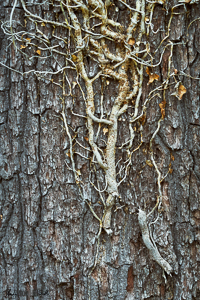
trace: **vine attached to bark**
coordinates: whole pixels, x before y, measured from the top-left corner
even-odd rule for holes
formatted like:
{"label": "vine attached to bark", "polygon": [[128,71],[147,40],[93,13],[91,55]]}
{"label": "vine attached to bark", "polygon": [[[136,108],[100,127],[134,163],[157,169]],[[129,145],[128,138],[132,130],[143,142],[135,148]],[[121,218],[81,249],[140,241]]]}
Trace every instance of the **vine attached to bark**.
{"label": "vine attached to bark", "polygon": [[[71,161],[71,167],[67,165],[73,172],[82,199],[87,202],[92,214],[99,221],[98,246],[102,227],[110,236],[112,232],[111,225],[113,207],[119,194],[119,186],[126,180],[132,161],[132,157],[143,143],[142,132],[148,110],[148,104],[156,98],[162,98],[160,105],[161,115],[156,128],[149,143],[151,162],[157,174],[158,194],[154,208],[147,215],[143,210],[139,209],[138,219],[144,243],[157,263],[170,275],[173,269],[160,255],[154,243],[151,239],[147,225],[147,219],[157,208],[159,214],[162,203],[161,173],[154,158],[153,142],[165,116],[165,107],[167,103],[165,92],[169,85],[169,78],[175,79],[170,84],[176,87],[175,96],[181,98],[185,91],[183,85],[177,79],[177,70],[174,70],[172,57],[174,44],[169,40],[169,34],[171,22],[177,8],[184,7],[186,3],[180,3],[172,8],[167,32],[158,48],[152,54],[149,36],[151,31],[156,35],[152,21],[155,8],[158,3],[164,5],[164,1],[158,1],[136,0],[134,8],[124,1],[118,0],[126,7],[130,17],[129,25],[123,25],[110,17],[112,11],[120,9],[110,0],[48,0],[41,3],[37,1],[33,2],[22,0],[15,0],[10,16],[10,20],[1,24],[2,28],[13,44],[15,51],[20,53],[28,60],[40,59],[44,61],[50,58],[57,66],[57,71],[39,70],[34,69],[24,72],[13,70],[24,76],[33,73],[39,80],[43,79],[48,80],[54,85],[59,86],[62,92],[61,100],[63,104],[61,115],[70,146],[69,154]],[[88,179],[99,195],[103,208],[103,216],[99,217],[89,201],[84,198],[84,182],[79,179],[80,174],[76,167],[74,153],[79,154],[82,158],[89,159],[75,150],[77,144],[91,154],[90,163],[91,173],[97,163],[103,171],[105,188],[100,190],[98,178],[96,186]],[[70,97],[74,100],[73,90],[76,85],[79,87],[85,103],[85,114],[81,115],[72,112],[73,114],[86,119],[86,125],[88,132],[88,147],[83,146],[72,132],[69,126],[65,106],[66,98]],[[118,88],[118,94],[107,117],[103,107],[104,95],[104,86],[102,82],[101,105],[101,115],[96,114],[94,84],[97,79],[103,82],[115,81]],[[154,68],[161,64],[163,55],[166,49],[170,49],[167,78],[159,85],[150,91],[144,102],[142,104],[142,93],[144,86],[144,70],[149,76],[149,85],[160,77],[154,73]],[[129,123],[130,139],[117,149],[126,149],[128,159],[116,162],[116,146],[118,135],[119,117],[127,112],[130,107],[133,113],[128,115]],[[15,11],[17,6],[21,5],[26,16],[24,25],[18,30],[19,26],[15,20]],[[42,16],[37,12],[42,4],[47,5],[51,12],[60,11],[54,13],[54,21]],[[91,77],[87,70],[85,61],[86,57],[99,65],[96,74]],[[103,123],[106,127],[107,139],[105,149],[101,148],[97,143]],[[137,122],[141,141],[137,148],[133,148],[133,143],[135,136],[135,131],[133,127]],[[122,179],[116,171],[120,164],[120,173],[125,172]],[[115,53],[110,50],[110,44],[115,45]],[[68,70],[74,74],[73,82],[69,76]],[[57,81],[52,78],[57,75],[63,80]],[[156,54],[160,50],[160,58],[156,60]],[[98,255],[98,248],[94,266],[96,266]],[[84,89],[80,81],[80,77],[84,84]],[[96,132],[95,124],[99,124]]]}

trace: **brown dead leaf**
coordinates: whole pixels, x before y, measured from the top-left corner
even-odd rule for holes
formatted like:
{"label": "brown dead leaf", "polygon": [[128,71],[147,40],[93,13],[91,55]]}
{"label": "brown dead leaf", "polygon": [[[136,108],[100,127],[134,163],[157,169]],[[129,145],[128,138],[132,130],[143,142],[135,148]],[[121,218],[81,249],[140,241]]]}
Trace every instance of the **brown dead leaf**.
{"label": "brown dead leaf", "polygon": [[88,137],[84,137],[84,138],[87,142],[89,139]]}
{"label": "brown dead leaf", "polygon": [[108,131],[108,128],[103,128],[103,132],[104,136]]}
{"label": "brown dead leaf", "polygon": [[134,38],[130,38],[128,42],[129,45],[133,46],[135,43],[135,39]]}
{"label": "brown dead leaf", "polygon": [[21,45],[20,49],[26,48],[28,46]]}
{"label": "brown dead leaf", "polygon": [[143,115],[143,116],[139,118],[140,123],[143,125],[145,124],[146,118],[146,114]]}
{"label": "brown dead leaf", "polygon": [[178,88],[179,101],[180,100],[181,100],[183,95],[185,94],[187,90],[186,89],[181,83]]}
{"label": "brown dead leaf", "polygon": [[175,159],[173,155],[171,153],[171,160],[175,161],[173,160]]}
{"label": "brown dead leaf", "polygon": [[75,62],[77,61],[77,56],[76,55],[72,55],[72,61]]}
{"label": "brown dead leaf", "polygon": [[155,80],[159,80],[159,75],[157,74],[151,73],[149,67],[147,67],[146,70],[146,72],[149,76],[149,80],[148,84],[155,82],[153,81]]}
{"label": "brown dead leaf", "polygon": [[148,66],[146,69],[146,72],[149,76],[151,74]]}
{"label": "brown dead leaf", "polygon": [[45,26],[47,25],[43,22],[42,21],[41,26],[45,27],[43,26]]}
{"label": "brown dead leaf", "polygon": [[164,119],[165,115],[165,111],[166,101],[162,101],[159,105],[159,106],[161,110],[162,119]]}
{"label": "brown dead leaf", "polygon": [[180,81],[175,85],[175,92],[170,95],[177,97],[179,101],[180,100],[181,100],[183,96],[186,92],[187,91],[185,87],[184,87]]}
{"label": "brown dead leaf", "polygon": [[30,42],[31,40],[31,38],[26,38],[26,40]]}
{"label": "brown dead leaf", "polygon": [[146,164],[151,167],[153,167],[153,165],[151,161],[152,160],[146,160]]}
{"label": "brown dead leaf", "polygon": [[171,167],[171,162],[170,162],[168,172],[169,170],[170,175],[173,171],[173,169]]}
{"label": "brown dead leaf", "polygon": [[40,50],[36,50],[36,53],[39,55],[41,55],[41,51]]}

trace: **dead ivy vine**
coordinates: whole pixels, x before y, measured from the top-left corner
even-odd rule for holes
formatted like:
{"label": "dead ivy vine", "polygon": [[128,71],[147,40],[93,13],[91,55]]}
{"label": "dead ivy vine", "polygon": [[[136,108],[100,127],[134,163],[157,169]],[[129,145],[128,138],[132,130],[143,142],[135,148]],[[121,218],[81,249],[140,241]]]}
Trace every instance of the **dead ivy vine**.
{"label": "dead ivy vine", "polygon": [[[157,174],[158,194],[154,208],[147,215],[140,207],[138,217],[144,243],[154,258],[167,273],[171,274],[172,268],[160,255],[150,235],[147,225],[147,219],[157,208],[158,214],[161,212],[162,200],[161,183],[163,179],[154,157],[153,142],[165,117],[165,107],[167,103],[165,92],[169,85],[169,78],[173,79],[170,85],[174,85],[174,95],[180,100],[186,90],[178,78],[178,71],[173,68],[173,49],[177,44],[172,43],[169,38],[170,27],[173,16],[177,14],[176,10],[181,7],[185,8],[185,2],[179,3],[171,9],[167,31],[159,47],[152,54],[149,36],[150,31],[154,32],[153,17],[156,4],[162,4],[165,8],[165,1],[135,0],[135,6],[131,6],[126,1],[118,0],[121,4],[125,6],[130,17],[129,25],[123,25],[111,17],[110,9],[120,10],[112,0],[47,0],[43,2],[26,0],[15,0],[11,12],[9,21],[2,23],[2,28],[10,40],[16,52],[20,52],[27,60],[39,59],[46,60],[50,58],[57,64],[57,71],[43,70],[29,70],[25,72],[15,71],[26,77],[32,72],[40,80],[48,80],[54,85],[59,86],[62,91],[61,99],[63,106],[61,115],[70,146],[68,155],[71,161],[71,166],[67,165],[72,171],[82,199],[87,202],[92,214],[99,222],[99,231],[97,237],[98,243],[95,261],[91,273],[97,264],[99,245],[99,240],[102,228],[110,235],[112,234],[111,225],[112,211],[117,197],[120,197],[119,190],[120,184],[125,181],[132,163],[132,157],[143,143],[142,133],[148,111],[148,104],[156,98],[161,98],[160,104],[161,114],[154,132],[149,143],[150,160],[148,164],[155,168]],[[84,184],[81,178],[81,173],[76,167],[74,157],[75,153],[86,159],[90,159],[91,173],[98,164],[104,173],[104,187],[101,191],[98,179],[96,186],[89,177],[90,183],[98,193],[103,207],[103,216],[98,216],[92,205],[84,196]],[[85,105],[85,111],[82,116],[71,111],[75,115],[86,120],[88,147],[83,146],[77,140],[73,130],[69,127],[65,108],[66,98],[71,96],[74,102],[74,86],[79,86]],[[168,61],[168,77],[156,87],[151,89],[146,99],[142,103],[143,81],[144,72],[148,73],[150,88],[155,80],[160,80],[154,69],[161,64],[166,49],[170,50],[170,55]],[[118,148],[126,150],[127,156],[126,160],[116,162],[116,147],[119,118],[128,111],[130,139]],[[115,81],[118,88],[118,95],[114,100],[111,111],[106,115],[104,108],[104,86],[112,80]],[[97,79],[102,83],[101,104],[101,114],[96,114],[94,83]],[[17,21],[15,21],[15,11],[17,5],[21,5],[25,15],[24,23],[21,30],[17,30]],[[88,73],[85,62],[86,56],[99,65],[95,75],[91,77]],[[54,18],[44,17],[39,16],[40,6],[47,5],[54,14]],[[141,140],[137,148],[133,148],[135,133],[136,123]],[[104,148],[100,147],[97,142],[102,129],[106,139]],[[89,158],[76,151],[76,145],[82,147],[90,154]],[[155,58],[161,46],[164,46],[159,59]],[[54,80],[55,75],[62,75],[62,81]],[[115,47],[115,54],[110,50],[113,43]],[[69,75],[69,70],[74,76],[73,81]],[[80,79],[84,82],[85,87],[80,83]],[[99,124],[96,131],[94,124]],[[58,16],[59,9],[62,14]],[[170,167],[168,173],[172,171]]]}

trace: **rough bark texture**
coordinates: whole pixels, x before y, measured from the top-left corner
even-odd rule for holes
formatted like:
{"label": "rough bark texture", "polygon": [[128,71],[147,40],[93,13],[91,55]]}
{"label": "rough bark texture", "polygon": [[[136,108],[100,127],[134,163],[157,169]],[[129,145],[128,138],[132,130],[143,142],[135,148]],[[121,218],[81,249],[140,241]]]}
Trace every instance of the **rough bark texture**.
{"label": "rough bark texture", "polygon": [[[143,131],[143,145],[132,156],[132,164],[127,177],[119,188],[122,202],[116,202],[112,209],[112,233],[109,237],[104,230],[100,236],[99,254],[96,268],[93,269],[97,248],[98,220],[94,218],[87,204],[79,195],[73,172],[67,169],[66,162],[70,163],[70,159],[66,154],[69,150],[69,141],[60,118],[62,107],[60,90],[48,81],[39,81],[31,74],[23,77],[0,65],[0,193],[0,299],[80,299],[147,300],[169,299],[180,300],[200,300],[200,130],[200,80],[180,75],[182,83],[187,90],[180,101],[172,95],[174,87],[166,91],[165,117],[153,144],[154,156],[163,176],[167,173],[170,162],[172,171],[161,183],[163,198],[162,212],[157,222],[150,227],[155,242],[161,255],[173,268],[172,276],[163,275],[163,270],[152,258],[144,244],[138,221],[138,207],[149,211],[155,206],[158,189],[156,170],[150,165],[149,141],[157,126],[160,116],[159,99],[149,102],[146,122]],[[196,21],[187,29],[190,22],[200,16],[200,6],[198,2],[193,4],[185,4],[188,12],[173,17],[169,39],[174,42],[188,42],[173,47],[173,61],[175,69],[196,78],[200,76],[200,22]],[[9,42],[1,30],[0,35],[0,60],[5,64],[22,72],[33,68],[40,70],[45,67],[56,71],[56,66],[50,65],[44,66],[42,60],[38,59],[28,64],[19,53],[15,53],[13,45],[7,49]],[[66,101],[67,122],[77,133],[77,139],[88,148],[85,120],[72,114],[71,109],[80,114],[85,114],[85,105],[79,88],[75,86],[76,101],[69,96]],[[157,48],[164,36],[170,16],[170,8],[178,3],[168,0],[164,10],[163,5],[156,5],[153,17],[154,30],[161,29],[156,35],[150,34],[151,44]],[[90,163],[75,153],[74,157],[77,169],[81,172],[86,189],[85,198],[90,202],[98,215],[102,215],[102,206],[98,194],[88,180]],[[130,138],[126,114],[118,121],[118,137],[116,147],[120,146]],[[116,95],[116,82],[111,80],[104,93],[105,109],[109,115],[113,99]],[[115,1],[115,20],[123,23],[129,19],[128,9],[120,2]],[[169,51],[165,51],[162,62],[155,70],[162,80],[167,77]],[[4,21],[9,19],[12,5],[9,0],[0,1],[0,19]],[[95,98],[96,112],[100,114],[101,81],[96,81],[95,86]],[[51,19],[53,12],[52,8],[45,4],[38,8],[38,13]],[[142,96],[143,103],[149,91],[148,75],[144,72]],[[88,58],[87,63],[88,72],[95,76],[97,65]],[[24,17],[21,6],[16,6],[15,19],[23,23]],[[122,151],[116,150],[116,161],[126,153]],[[140,142],[140,134],[133,140],[136,148]],[[97,166],[97,173],[100,179],[103,171]],[[79,152],[86,156],[88,152],[80,147]],[[24,290],[35,296],[22,296]],[[135,1],[126,1],[130,5],[135,8]],[[44,33],[48,36],[48,25]],[[154,88],[160,83],[153,82]],[[69,78],[75,76],[69,72]],[[83,79],[80,83],[84,87]],[[92,178],[95,182],[95,173]]]}

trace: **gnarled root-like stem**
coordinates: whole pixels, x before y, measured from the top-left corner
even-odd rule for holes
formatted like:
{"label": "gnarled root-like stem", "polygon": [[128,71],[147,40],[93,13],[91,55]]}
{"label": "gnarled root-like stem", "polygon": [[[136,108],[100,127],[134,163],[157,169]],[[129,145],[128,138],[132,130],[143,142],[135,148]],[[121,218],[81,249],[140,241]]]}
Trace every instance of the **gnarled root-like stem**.
{"label": "gnarled root-like stem", "polygon": [[112,231],[110,227],[111,227],[111,220],[112,206],[108,207],[106,207],[105,211],[105,215],[103,223],[103,227],[107,234],[110,235],[112,234]]}
{"label": "gnarled root-like stem", "polygon": [[147,222],[146,218],[147,218],[146,214],[143,210],[139,209],[138,219],[140,227],[142,234],[143,241],[145,245],[149,250],[150,253],[155,261],[165,270],[167,274],[171,275],[171,273],[173,270],[169,263],[162,258],[158,250],[153,244],[150,239],[148,225],[147,227]]}
{"label": "gnarled root-like stem", "polygon": [[104,217],[103,223],[103,227],[105,231],[106,231],[108,235],[112,234],[111,225],[111,218],[112,208],[114,204],[115,200],[115,198],[117,195],[117,193],[113,193],[109,195],[106,202]]}

